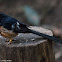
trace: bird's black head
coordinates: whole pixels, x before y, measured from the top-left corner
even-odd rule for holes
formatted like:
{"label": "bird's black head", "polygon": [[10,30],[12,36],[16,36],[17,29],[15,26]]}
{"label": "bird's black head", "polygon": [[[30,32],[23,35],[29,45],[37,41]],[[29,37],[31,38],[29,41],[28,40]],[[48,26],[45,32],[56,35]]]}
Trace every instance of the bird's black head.
{"label": "bird's black head", "polygon": [[7,29],[10,30],[11,30],[12,23],[13,24],[17,22],[17,20],[16,19],[11,17],[5,14],[1,13],[0,14],[0,26],[2,26]]}

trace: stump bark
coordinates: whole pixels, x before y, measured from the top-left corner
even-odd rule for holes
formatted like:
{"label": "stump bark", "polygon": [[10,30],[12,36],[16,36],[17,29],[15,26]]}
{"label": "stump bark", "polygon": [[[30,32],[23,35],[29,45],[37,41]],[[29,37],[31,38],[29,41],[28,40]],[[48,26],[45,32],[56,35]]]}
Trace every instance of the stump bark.
{"label": "stump bark", "polygon": [[[55,62],[55,59],[53,51],[53,42],[46,39],[43,39],[42,37],[29,33],[28,35],[27,33],[25,34],[21,33],[23,34],[19,34],[15,39],[16,39],[15,43],[13,40],[13,43],[9,45],[5,45],[7,44],[4,42],[5,43],[0,43],[0,60],[5,60],[9,62]],[[35,28],[36,30],[41,32],[52,36],[53,35],[51,31],[40,27],[29,27],[34,30]],[[6,40],[2,40],[4,41]]]}

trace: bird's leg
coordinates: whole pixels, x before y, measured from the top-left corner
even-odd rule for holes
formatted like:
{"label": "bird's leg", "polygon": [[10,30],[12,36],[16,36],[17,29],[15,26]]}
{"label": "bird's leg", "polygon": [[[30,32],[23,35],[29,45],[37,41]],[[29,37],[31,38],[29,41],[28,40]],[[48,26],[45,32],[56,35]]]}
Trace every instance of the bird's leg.
{"label": "bird's leg", "polygon": [[12,39],[10,39],[8,43],[9,44],[13,43],[12,42]]}

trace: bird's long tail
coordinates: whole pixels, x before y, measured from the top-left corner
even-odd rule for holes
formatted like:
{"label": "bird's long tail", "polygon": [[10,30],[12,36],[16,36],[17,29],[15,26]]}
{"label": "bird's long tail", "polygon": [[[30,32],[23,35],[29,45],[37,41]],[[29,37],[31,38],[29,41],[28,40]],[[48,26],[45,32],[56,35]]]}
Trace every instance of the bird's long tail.
{"label": "bird's long tail", "polygon": [[62,40],[54,37],[52,36],[47,35],[36,31],[29,29],[29,32],[43,37],[46,39],[54,41],[60,43],[62,43]]}

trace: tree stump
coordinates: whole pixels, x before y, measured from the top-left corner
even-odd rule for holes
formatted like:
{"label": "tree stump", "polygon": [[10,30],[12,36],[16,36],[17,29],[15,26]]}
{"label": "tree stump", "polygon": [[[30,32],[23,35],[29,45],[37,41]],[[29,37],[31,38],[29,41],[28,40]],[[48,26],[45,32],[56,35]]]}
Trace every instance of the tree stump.
{"label": "tree stump", "polygon": [[[4,41],[6,41],[0,38],[0,61],[14,62],[55,62],[55,59],[53,51],[53,42],[46,39],[44,39],[41,37],[37,35],[30,33],[29,34],[25,33],[23,33],[19,34],[16,38],[13,38],[17,40],[15,41],[13,41],[13,43],[9,45],[6,45],[6,43]],[[50,30],[39,27],[30,27],[31,29],[39,31],[48,35],[53,36],[52,32]],[[3,44],[2,42],[3,41]]]}

